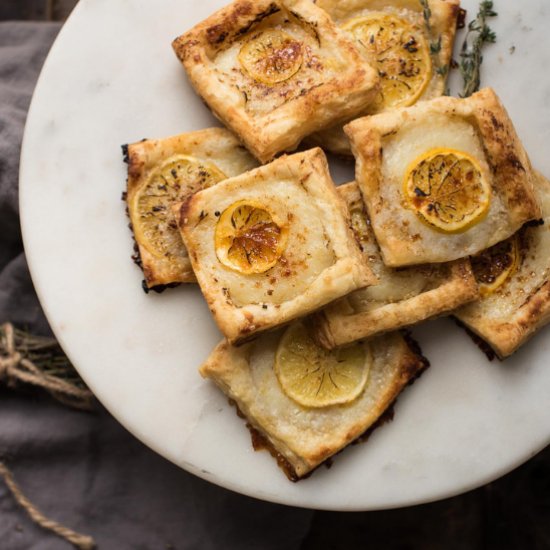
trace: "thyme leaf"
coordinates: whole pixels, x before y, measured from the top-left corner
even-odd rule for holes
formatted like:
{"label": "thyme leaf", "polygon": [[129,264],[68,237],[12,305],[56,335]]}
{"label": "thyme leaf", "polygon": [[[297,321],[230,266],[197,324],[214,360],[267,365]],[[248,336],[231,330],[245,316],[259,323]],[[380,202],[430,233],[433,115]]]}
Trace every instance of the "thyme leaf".
{"label": "thyme leaf", "polygon": [[431,22],[431,17],[432,15],[428,0],[419,0],[422,7],[423,15],[427,34],[430,40],[429,48],[433,63],[436,69],[437,73],[444,76],[447,72],[445,69],[442,74],[440,70],[441,68],[439,62],[439,54],[441,50],[441,36],[434,38]]}
{"label": "thyme leaf", "polygon": [[464,82],[463,89],[460,97],[468,97],[479,90],[480,86],[480,77],[481,65],[483,61],[482,50],[483,46],[488,43],[494,43],[496,40],[496,35],[487,24],[486,19],[497,16],[493,8],[493,0],[482,0],[480,4],[478,13],[476,18],[468,24],[468,30],[461,48],[459,68],[461,74]]}
{"label": "thyme leaf", "polygon": [[441,37],[436,41],[432,41],[430,44],[430,52],[432,55],[436,55],[440,53],[441,49]]}
{"label": "thyme leaf", "polygon": [[420,3],[423,9],[423,15],[427,29],[429,34],[431,34],[431,10],[427,0],[419,0]]}

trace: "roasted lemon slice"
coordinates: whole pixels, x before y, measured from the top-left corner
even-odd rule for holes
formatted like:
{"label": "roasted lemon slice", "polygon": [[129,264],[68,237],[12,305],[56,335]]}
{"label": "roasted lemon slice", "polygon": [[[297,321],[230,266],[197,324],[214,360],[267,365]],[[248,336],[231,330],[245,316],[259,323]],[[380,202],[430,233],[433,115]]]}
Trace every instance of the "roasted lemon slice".
{"label": "roasted lemon slice", "polygon": [[178,233],[174,217],[170,209],[170,205],[197,191],[210,186],[226,178],[225,174],[214,165],[203,161],[191,156],[181,154],[171,157],[156,169],[136,193],[133,200],[133,212],[138,214],[132,218],[136,238],[153,256],[169,258],[175,256],[182,256],[186,254],[185,248]]}
{"label": "roasted lemon slice", "polygon": [[407,170],[404,181],[404,192],[410,204],[422,221],[437,229],[447,233],[456,233],[465,231],[480,221],[487,212],[489,207],[491,194],[490,186],[475,158],[461,151],[443,148],[437,148],[431,150],[414,160]]}
{"label": "roasted lemon slice", "polygon": [[349,347],[328,351],[316,345],[302,323],[294,323],[286,330],[281,339],[276,352],[274,369],[282,389],[287,396],[305,407],[318,408],[348,403],[356,399],[362,392],[366,384],[372,360],[371,352],[362,344],[355,344]]}
{"label": "roasted lemon slice", "polygon": [[379,100],[374,106],[377,111],[410,105],[414,103],[423,92],[431,78],[432,66],[428,44],[422,32],[407,20],[392,14],[380,12],[374,12],[366,16],[351,19],[344,24],[343,28],[352,34],[362,46],[372,64],[376,67],[381,78],[381,96]]}
{"label": "roasted lemon slice", "polygon": [[268,29],[254,36],[243,45],[238,55],[239,61],[249,75],[254,79],[265,84],[273,85],[287,80],[299,71],[303,63],[302,43],[279,29]]}
{"label": "roasted lemon slice", "polygon": [[217,223],[215,231],[215,248],[218,259],[225,266],[244,274],[263,273],[274,266],[283,253],[286,244],[288,231],[285,225],[276,219],[266,206],[256,201],[248,200],[242,200],[234,203],[223,211]]}
{"label": "roasted lemon slice", "polygon": [[519,244],[517,234],[510,238],[495,245],[471,258],[472,269],[478,282],[481,296],[486,296],[493,293],[505,283],[513,274],[517,269],[520,262],[520,255]]}

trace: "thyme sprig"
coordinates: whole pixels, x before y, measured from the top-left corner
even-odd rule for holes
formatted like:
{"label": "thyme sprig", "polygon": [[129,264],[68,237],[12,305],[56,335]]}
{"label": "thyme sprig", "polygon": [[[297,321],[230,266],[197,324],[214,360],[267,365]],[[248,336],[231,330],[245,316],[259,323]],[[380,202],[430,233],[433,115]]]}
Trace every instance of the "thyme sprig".
{"label": "thyme sprig", "polygon": [[476,19],[470,22],[468,26],[468,30],[461,48],[459,68],[461,74],[464,82],[463,89],[460,97],[468,97],[479,90],[480,86],[480,76],[482,61],[483,63],[482,49],[485,44],[496,42],[496,34],[488,25],[486,19],[497,16],[493,8],[493,0],[482,0],[479,9]]}
{"label": "thyme sprig", "polygon": [[419,0],[421,5],[423,9],[423,15],[427,29],[431,36],[431,10],[429,5],[428,0]]}
{"label": "thyme sprig", "polygon": [[444,77],[448,71],[448,66],[441,66],[439,56],[442,47],[441,40],[441,35],[434,40],[433,29],[431,23],[431,17],[432,15],[428,0],[419,0],[422,7],[424,21],[427,33],[430,39],[429,46],[433,64],[437,73]]}

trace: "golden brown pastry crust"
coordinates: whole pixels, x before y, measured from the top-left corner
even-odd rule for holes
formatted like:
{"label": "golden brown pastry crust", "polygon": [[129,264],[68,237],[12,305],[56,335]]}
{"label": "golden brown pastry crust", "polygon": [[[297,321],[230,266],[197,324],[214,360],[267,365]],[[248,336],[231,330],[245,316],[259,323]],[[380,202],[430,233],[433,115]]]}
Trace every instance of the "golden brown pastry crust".
{"label": "golden brown pastry crust", "polygon": [[[231,177],[242,173],[257,166],[257,162],[246,150],[232,133],[223,128],[209,128],[161,139],[144,140],[124,146],[128,173],[126,198],[130,220],[134,226],[138,215],[133,206],[133,198],[140,188],[146,184],[152,172],[163,162],[177,154],[184,154],[214,165],[227,176]],[[167,259],[151,254],[138,236],[134,234],[140,263],[145,277],[145,282],[148,288],[175,283],[185,283],[196,282],[189,258],[185,256]]]}
{"label": "golden brown pastry crust", "polygon": [[481,338],[502,358],[508,357],[533,336],[536,331],[550,321],[550,181],[540,174],[537,174],[537,191],[542,207],[543,225],[533,225],[522,228],[519,235],[521,263],[507,281],[493,293],[461,308],[454,312],[454,316],[469,329]]}
{"label": "golden brown pastry crust", "polygon": [[[172,42],[175,53],[182,62],[195,89],[217,116],[237,134],[255,156],[263,162],[270,161],[278,152],[294,150],[304,136],[332,124],[349,119],[360,112],[364,104],[374,96],[378,79],[376,72],[361,56],[351,41],[334,26],[327,14],[308,0],[238,0],[220,10]],[[295,76],[280,84],[269,86],[259,83],[249,76],[235,60],[226,66],[219,56],[246,42],[253,32],[272,19],[281,29],[294,24],[310,35],[304,50],[309,57]],[[263,95],[265,104],[274,106],[256,114],[249,107],[253,95]],[[306,78],[302,80],[299,75],[304,71]]]}
{"label": "golden brown pastry crust", "polygon": [[262,434],[279,454],[286,459],[294,471],[286,473],[293,480],[304,477],[323,462],[359,437],[374,424],[395,400],[401,391],[428,366],[427,361],[407,344],[403,337],[397,333],[388,334],[371,340],[369,344],[374,359],[366,386],[362,394],[351,403],[316,409],[303,407],[284,395],[273,371],[274,357],[281,331],[265,334],[255,341],[236,348],[225,341],[219,344],[201,367],[200,372],[203,377],[212,379],[225,394],[234,401],[251,426]]}
{"label": "golden brown pastry crust", "polygon": [[[441,96],[445,90],[449,66],[451,61],[460,3],[460,0],[428,0],[428,5],[431,11],[430,24],[432,33],[428,32],[425,22],[421,3],[417,0],[316,0],[316,4],[330,15],[338,27],[353,18],[366,15],[370,12],[384,12],[393,13],[408,19],[418,28],[422,29],[428,44],[440,44],[438,53],[432,52],[432,75],[429,83],[416,102]],[[308,137],[308,141],[338,155],[353,156],[350,145],[341,123]],[[367,105],[361,114],[366,115],[378,113]]]}
{"label": "golden brown pastry crust", "polygon": [[[443,97],[419,103],[414,106],[359,119],[347,125],[345,129],[351,140],[356,160],[356,177],[366,204],[375,234],[386,264],[393,267],[418,264],[450,261],[477,253],[512,235],[526,222],[540,217],[540,211],[533,189],[534,174],[529,159],[504,108],[493,90],[486,88],[466,99]],[[435,119],[448,122],[448,126],[455,125],[468,128],[482,153],[478,161],[484,165],[491,181],[492,191],[491,208],[483,220],[459,234],[442,234],[422,223],[409,208],[402,191],[402,180],[389,181],[384,172],[389,163],[387,149],[401,137],[421,127],[427,129],[423,133],[428,140]],[[389,192],[393,193],[399,200],[387,201],[384,196]],[[437,146],[448,146],[445,142]],[[411,147],[417,144],[407,142]]]}
{"label": "golden brown pastry crust", "polygon": [[[375,279],[370,270],[362,261],[361,254],[348,223],[346,209],[329,175],[326,158],[320,148],[282,157],[269,164],[195,194],[182,204],[177,217],[183,239],[189,251],[193,268],[202,291],[220,329],[232,343],[248,339],[255,333],[274,327],[311,312],[355,289],[371,284]],[[223,210],[240,200],[253,200],[267,206],[280,220],[288,220],[288,243],[284,252],[275,265],[263,274],[245,275],[224,266],[217,258],[214,239],[217,221]]]}
{"label": "golden brown pastry crust", "polygon": [[324,347],[330,349],[384,332],[393,330],[444,314],[478,297],[478,287],[468,259],[458,260],[449,264],[439,264],[402,268],[397,271],[384,267],[381,256],[368,222],[368,218],[357,186],[354,182],[337,187],[351,211],[360,209],[366,222],[360,235],[356,227],[356,235],[363,248],[364,260],[379,277],[379,285],[404,286],[408,279],[412,281],[412,290],[403,298],[392,298],[390,289],[385,297],[384,289],[379,293],[376,285],[357,291],[331,304],[311,317],[317,341]]}

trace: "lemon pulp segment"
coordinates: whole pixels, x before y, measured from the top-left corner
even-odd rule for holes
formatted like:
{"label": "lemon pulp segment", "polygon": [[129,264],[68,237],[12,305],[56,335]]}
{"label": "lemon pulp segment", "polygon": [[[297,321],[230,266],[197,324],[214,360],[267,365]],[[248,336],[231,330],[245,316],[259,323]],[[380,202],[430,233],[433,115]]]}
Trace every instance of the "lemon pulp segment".
{"label": "lemon pulp segment", "polygon": [[371,63],[376,67],[381,78],[381,95],[374,107],[375,111],[412,105],[423,92],[431,78],[432,68],[429,47],[423,33],[406,19],[392,14],[380,12],[373,12],[368,15],[351,19],[341,27],[351,33],[363,48]]}
{"label": "lemon pulp segment", "polygon": [[197,191],[210,186],[226,178],[225,174],[214,165],[191,156],[179,154],[168,159],[152,172],[150,176],[138,190],[133,199],[133,211],[138,214],[132,218],[134,230],[138,241],[145,246],[150,253],[158,257],[180,257],[186,255],[186,251],[179,235],[174,217],[170,209],[170,205]]}
{"label": "lemon pulp segment", "polygon": [[479,286],[481,296],[486,296],[493,293],[505,283],[513,274],[518,268],[520,261],[520,255],[518,237],[515,235],[507,239],[476,255],[471,257],[471,262],[473,271]]}
{"label": "lemon pulp segment", "polygon": [[423,222],[446,233],[456,233],[465,231],[480,221],[488,211],[491,194],[490,186],[483,174],[482,170],[475,158],[463,152],[445,148],[436,148],[425,153],[413,161],[406,172],[404,183],[404,193],[411,207]]}
{"label": "lemon pulp segment", "polygon": [[303,60],[302,43],[281,30],[275,29],[268,29],[254,36],[245,43],[240,50],[238,56],[239,61],[247,73],[255,80],[270,85],[276,84],[287,80],[300,70]]}
{"label": "lemon pulp segment", "polygon": [[349,347],[328,351],[316,345],[303,324],[298,322],[291,325],[282,336],[276,352],[274,370],[283,391],[289,398],[306,407],[317,408],[348,403],[356,399],[362,392],[366,384],[372,360],[371,352],[362,344],[355,344]]}
{"label": "lemon pulp segment", "polygon": [[277,220],[273,213],[264,205],[256,201],[242,200],[234,203],[224,210],[217,223],[215,231],[215,248],[218,259],[225,266],[244,274],[262,273],[273,267],[284,252],[288,232],[286,226]]}

